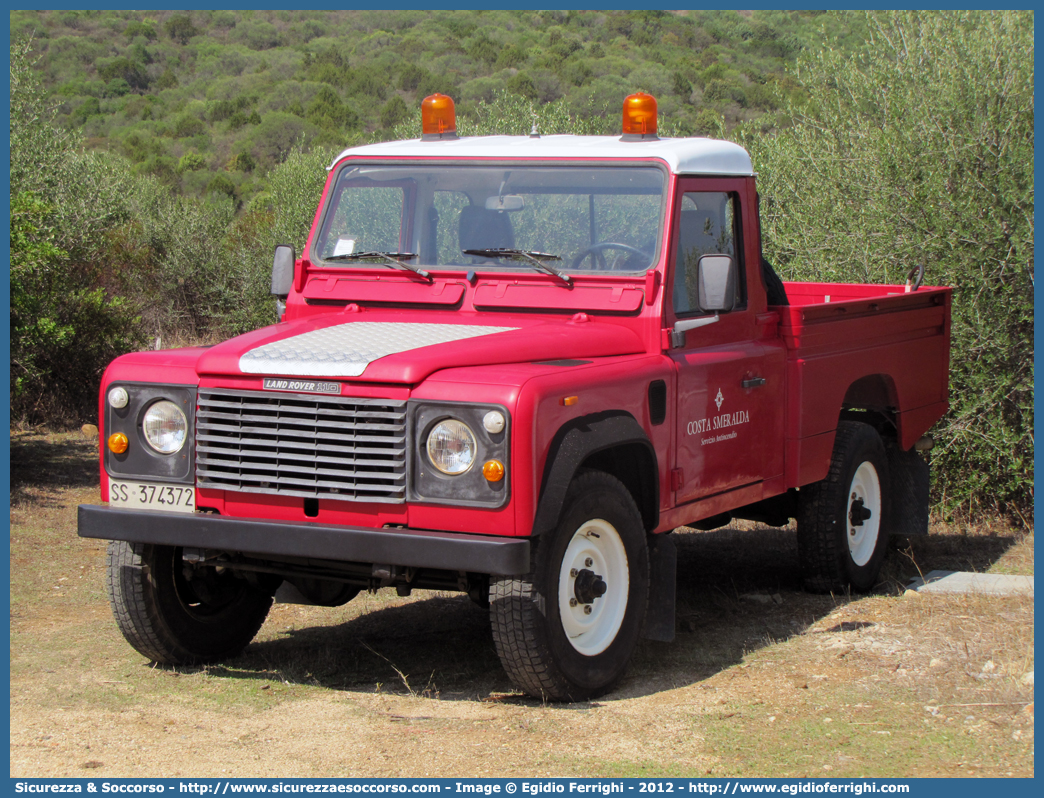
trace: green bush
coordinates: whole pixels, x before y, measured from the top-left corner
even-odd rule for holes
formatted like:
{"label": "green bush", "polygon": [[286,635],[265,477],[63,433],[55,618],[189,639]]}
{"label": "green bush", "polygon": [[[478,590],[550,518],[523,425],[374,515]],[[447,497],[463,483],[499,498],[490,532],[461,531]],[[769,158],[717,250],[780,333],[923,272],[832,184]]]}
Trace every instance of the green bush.
{"label": "green bush", "polygon": [[182,156],[178,161],[177,170],[179,174],[184,172],[204,169],[207,165],[206,160],[202,155],[194,151],[189,151]]}
{"label": "green bush", "polygon": [[760,176],[765,250],[785,279],[902,283],[913,264],[926,265],[926,284],[953,286],[950,411],[935,429],[937,445],[932,454],[935,498],[946,512],[994,511],[1032,519],[1033,483],[1034,104],[1033,19],[1028,12],[914,12],[868,15],[871,39],[860,58],[847,58],[834,49],[804,56],[797,74],[808,102],[784,101],[783,109],[794,125],[769,138],[749,129],[744,134]]}
{"label": "green bush", "polygon": [[109,235],[127,219],[124,199],[130,189],[130,175],[123,160],[103,154],[81,152],[80,140],[55,127],[55,107],[49,103],[30,66],[31,41],[11,45],[11,217],[10,283],[11,365],[10,403],[12,419],[30,422],[72,423],[95,416],[97,381],[106,364],[115,356],[134,347],[141,338],[136,316],[121,293],[123,275],[106,254]]}
{"label": "green bush", "polygon": [[256,166],[256,162],[249,152],[244,151],[233,155],[226,167],[230,171],[252,172]]}
{"label": "green bush", "polygon": [[198,135],[205,132],[206,128],[204,121],[194,114],[188,113],[184,113],[175,119],[172,131],[173,138],[184,138]]}
{"label": "green bush", "polygon": [[320,148],[307,153],[297,146],[268,176],[268,197],[260,197],[230,228],[225,245],[225,251],[228,263],[227,280],[230,294],[237,298],[237,302],[226,314],[223,321],[228,331],[243,332],[274,322],[272,299],[269,292],[273,253],[276,244],[290,244],[301,255],[327,175],[326,168],[336,153]]}
{"label": "green bush", "polygon": [[172,39],[183,46],[188,44],[189,40],[200,33],[193,23],[190,16],[184,15],[174,15],[169,18],[164,26],[167,33]]}
{"label": "green bush", "polygon": [[525,48],[517,45],[509,45],[500,49],[496,56],[495,65],[495,69],[500,70],[518,67],[526,62],[528,55]]}
{"label": "green bush", "polygon": [[149,86],[149,79],[143,63],[131,60],[123,55],[100,64],[97,70],[100,78],[110,84],[117,79],[121,79],[132,89],[136,91],[144,91]]}
{"label": "green bush", "polygon": [[532,79],[524,72],[519,72],[507,81],[506,88],[509,93],[519,95],[531,101],[537,99],[538,95],[538,91]]}
{"label": "green bush", "polygon": [[206,193],[217,193],[228,197],[234,201],[236,198],[236,187],[234,182],[227,174],[221,173],[217,173],[208,181],[206,189]]}
{"label": "green bush", "polygon": [[145,157],[132,168],[135,175],[151,175],[168,187],[173,188],[179,184],[179,178],[177,168],[177,162],[171,157],[160,154]]}
{"label": "green bush", "polygon": [[74,123],[82,125],[92,116],[101,114],[101,108],[99,100],[94,97],[89,97],[73,111],[70,117]]}
{"label": "green bush", "polygon": [[316,94],[305,110],[305,118],[314,125],[319,128],[341,131],[345,129],[353,129],[359,125],[359,116],[355,110],[343,102],[338,94],[328,85],[324,84]]}
{"label": "green bush", "polygon": [[399,88],[405,91],[412,91],[416,90],[420,83],[429,75],[428,71],[414,64],[406,64],[400,72],[399,81]]}
{"label": "green bush", "polygon": [[399,95],[395,95],[383,106],[380,116],[380,123],[382,128],[391,128],[408,118],[410,112],[404,101]]}
{"label": "green bush", "polygon": [[348,95],[366,98],[372,98],[383,101],[387,93],[387,76],[376,69],[371,67],[362,67],[351,71],[347,86]]}
{"label": "green bush", "polygon": [[477,78],[464,84],[461,88],[461,98],[462,103],[491,102],[497,91],[504,89],[504,84],[501,80],[494,78]]}
{"label": "green bush", "polygon": [[158,90],[163,90],[175,88],[178,86],[178,81],[173,71],[168,66],[156,81],[155,86]]}
{"label": "green bush", "polygon": [[110,98],[121,97],[131,92],[131,88],[127,81],[122,78],[114,78],[108,82],[105,88],[105,97]]}
{"label": "green bush", "polygon": [[228,289],[228,265],[222,254],[222,243],[233,217],[234,207],[229,197],[219,193],[207,194],[203,198],[175,196],[159,181],[147,180],[136,183],[128,198],[129,209],[135,220],[134,238],[148,251],[147,262],[132,275],[134,294],[141,298],[143,323],[150,337],[198,339],[222,330],[223,321],[239,301]]}
{"label": "green bush", "polygon": [[280,44],[280,35],[274,24],[261,20],[247,20],[236,25],[231,38],[235,41],[241,42],[251,49],[257,51],[270,49]]}
{"label": "green bush", "polygon": [[483,62],[488,68],[497,62],[500,53],[500,49],[497,44],[490,39],[484,32],[481,32],[473,38],[467,49],[468,56],[476,61]]}
{"label": "green bush", "polygon": [[155,41],[158,37],[154,23],[150,20],[132,20],[127,26],[124,31],[125,36],[130,40],[138,36],[142,36],[149,41]]}

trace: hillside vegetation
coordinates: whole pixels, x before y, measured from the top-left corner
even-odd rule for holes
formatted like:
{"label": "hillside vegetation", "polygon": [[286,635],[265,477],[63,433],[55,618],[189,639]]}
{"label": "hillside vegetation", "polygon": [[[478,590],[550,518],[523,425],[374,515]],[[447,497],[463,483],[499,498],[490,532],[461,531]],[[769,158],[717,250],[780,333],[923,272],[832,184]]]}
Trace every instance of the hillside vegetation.
{"label": "hillside vegetation", "polygon": [[938,509],[951,513],[999,512],[1033,525],[1033,314],[1034,198],[1033,15],[1027,12],[791,13],[515,12],[11,12],[11,417],[23,423],[78,424],[95,416],[98,378],[111,357],[136,347],[216,340],[272,321],[268,283],[275,243],[304,244],[332,155],[349,143],[418,135],[418,99],[435,90],[457,97],[461,134],[526,133],[535,120],[543,133],[614,132],[624,95],[642,88],[659,98],[663,134],[726,134],[748,146],[759,174],[766,251],[786,279],[896,283],[917,263],[926,265],[926,282],[954,287],[951,411],[935,429],[934,492]]}
{"label": "hillside vegetation", "polygon": [[800,89],[786,69],[803,49],[837,37],[845,48],[861,45],[866,27],[861,16],[797,12],[669,12],[413,11],[12,11],[12,37],[32,36],[41,82],[58,104],[57,124],[83,131],[87,148],[117,152],[132,161],[134,174],[153,175],[179,192],[194,195],[218,191],[246,203],[262,189],[265,175],[296,146],[340,148],[375,138],[389,138],[394,127],[407,120],[416,126],[420,99],[437,91],[454,96],[461,116],[470,117],[499,93],[514,94],[543,105],[558,100],[570,115],[614,132],[623,96],[640,89],[657,96],[662,118],[680,135],[709,134],[724,120],[728,126],[761,118]]}

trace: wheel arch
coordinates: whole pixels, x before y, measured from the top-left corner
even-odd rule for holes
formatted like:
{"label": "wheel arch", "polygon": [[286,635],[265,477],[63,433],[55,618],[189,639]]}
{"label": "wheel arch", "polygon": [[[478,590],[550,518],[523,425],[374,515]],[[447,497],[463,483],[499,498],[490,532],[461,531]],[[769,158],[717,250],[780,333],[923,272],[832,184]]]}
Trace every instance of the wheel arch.
{"label": "wheel arch", "polygon": [[638,421],[627,411],[606,411],[573,419],[563,425],[552,439],[542,477],[538,503],[532,531],[535,536],[552,530],[558,522],[570,484],[578,472],[587,468],[611,474],[623,483],[635,501],[647,531],[654,529],[659,522],[659,474],[654,447]]}
{"label": "wheel arch", "polygon": [[838,421],[852,421],[865,423],[875,428],[885,440],[894,440],[898,437],[900,420],[898,393],[894,379],[889,374],[879,373],[864,376],[852,383],[846,391]]}

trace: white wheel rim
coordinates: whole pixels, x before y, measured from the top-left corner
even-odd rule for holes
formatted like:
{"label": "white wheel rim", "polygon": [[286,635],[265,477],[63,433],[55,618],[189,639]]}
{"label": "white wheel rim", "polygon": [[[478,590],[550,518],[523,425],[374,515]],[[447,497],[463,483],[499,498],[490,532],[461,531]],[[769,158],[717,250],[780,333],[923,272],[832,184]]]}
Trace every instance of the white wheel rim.
{"label": "white wheel rim", "polygon": [[[881,518],[881,492],[880,481],[875,467],[867,460],[860,464],[853,476],[848,495],[846,516],[847,540],[851,558],[857,566],[866,565],[870,560],[876,548],[879,535]],[[870,513],[868,518],[860,519],[857,512],[861,509]]]}
{"label": "white wheel rim", "polygon": [[[629,589],[629,571],[626,551],[618,533],[612,525],[601,519],[593,519],[584,523],[574,534],[563,557],[559,581],[559,608],[562,625],[568,640],[575,650],[587,657],[602,653],[611,645],[621,627],[626,612]],[[606,586],[605,594],[586,603],[577,600],[576,591],[577,576],[585,569],[599,576]]]}

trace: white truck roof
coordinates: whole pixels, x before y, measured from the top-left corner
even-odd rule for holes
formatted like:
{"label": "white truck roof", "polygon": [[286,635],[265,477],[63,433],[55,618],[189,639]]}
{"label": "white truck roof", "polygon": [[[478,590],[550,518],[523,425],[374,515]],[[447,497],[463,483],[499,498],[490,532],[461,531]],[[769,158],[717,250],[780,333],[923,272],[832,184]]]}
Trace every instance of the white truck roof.
{"label": "white truck roof", "polygon": [[641,158],[655,158],[663,161],[673,174],[737,175],[748,176],[753,174],[752,162],[745,149],[731,142],[704,138],[668,138],[625,142],[618,136],[541,135],[537,136],[480,136],[427,141],[418,139],[378,143],[346,149],[335,159],[330,168],[344,157],[356,156],[506,159],[581,159],[618,160]]}

